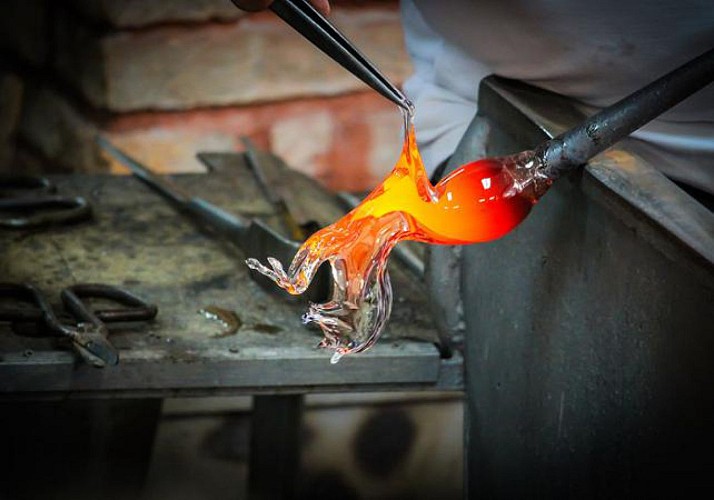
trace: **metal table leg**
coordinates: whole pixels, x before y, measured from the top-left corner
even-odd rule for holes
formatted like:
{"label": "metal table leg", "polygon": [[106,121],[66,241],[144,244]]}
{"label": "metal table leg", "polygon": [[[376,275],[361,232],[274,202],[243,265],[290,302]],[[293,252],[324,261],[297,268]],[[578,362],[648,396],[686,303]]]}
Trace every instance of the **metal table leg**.
{"label": "metal table leg", "polygon": [[248,492],[250,500],[275,499],[287,499],[294,498],[299,469],[300,436],[303,406],[303,395],[271,395],[269,396],[254,396],[254,402],[251,433]]}

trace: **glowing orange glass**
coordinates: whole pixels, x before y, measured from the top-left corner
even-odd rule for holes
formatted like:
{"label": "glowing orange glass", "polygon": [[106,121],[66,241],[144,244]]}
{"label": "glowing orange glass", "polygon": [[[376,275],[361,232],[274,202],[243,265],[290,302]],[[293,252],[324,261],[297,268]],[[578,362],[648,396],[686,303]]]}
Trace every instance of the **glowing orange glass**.
{"label": "glowing orange glass", "polygon": [[335,223],[313,234],[299,249],[286,273],[277,259],[269,259],[270,268],[248,258],[247,265],[268,276],[291,294],[299,294],[305,291],[319,266],[326,261],[332,266],[333,290],[331,300],[322,304],[311,304],[302,321],[318,323],[325,336],[320,345],[335,350],[332,361],[337,362],[344,354],[363,351],[374,344],[385,325],[391,311],[392,295],[386,264],[392,248],[401,240],[413,240],[436,244],[463,244],[489,241],[505,235],[520,223],[549,184],[547,180],[538,177],[532,153],[528,152],[510,157],[480,160],[459,167],[434,186],[430,183],[418,151],[413,127],[409,127],[401,156],[393,170],[384,180],[361,204]]}

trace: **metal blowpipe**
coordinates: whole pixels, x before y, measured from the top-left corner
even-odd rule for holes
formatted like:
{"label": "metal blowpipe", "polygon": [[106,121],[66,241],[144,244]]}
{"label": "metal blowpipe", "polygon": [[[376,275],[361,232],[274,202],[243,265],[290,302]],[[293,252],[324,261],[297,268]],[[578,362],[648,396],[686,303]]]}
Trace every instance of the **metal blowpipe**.
{"label": "metal blowpipe", "polygon": [[541,172],[550,179],[556,179],[563,173],[584,164],[591,158],[625,137],[685,99],[714,81],[714,49],[711,49],[639,90],[597,113],[578,126],[544,143],[536,149],[536,156],[540,162]]}

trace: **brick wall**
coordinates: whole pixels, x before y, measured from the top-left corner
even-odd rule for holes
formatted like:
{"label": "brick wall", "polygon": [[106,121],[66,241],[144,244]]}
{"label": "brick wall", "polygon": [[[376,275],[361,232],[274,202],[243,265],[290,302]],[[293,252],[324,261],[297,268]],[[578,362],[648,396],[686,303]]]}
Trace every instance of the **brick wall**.
{"label": "brick wall", "polygon": [[[5,0],[0,18],[0,48],[7,62],[0,67],[0,167],[31,170],[77,171],[122,170],[102,155],[92,140],[98,132],[106,134],[119,146],[156,169],[167,171],[194,171],[201,168],[195,157],[196,152],[238,150],[243,134],[286,159],[291,166],[312,175],[334,189],[366,189],[389,171],[400,150],[400,117],[396,108],[335,64],[269,12],[247,14],[236,9],[229,0],[70,0],[52,3],[45,0]],[[411,70],[404,50],[396,1],[338,1],[333,1],[333,21],[389,76],[400,83]]]}

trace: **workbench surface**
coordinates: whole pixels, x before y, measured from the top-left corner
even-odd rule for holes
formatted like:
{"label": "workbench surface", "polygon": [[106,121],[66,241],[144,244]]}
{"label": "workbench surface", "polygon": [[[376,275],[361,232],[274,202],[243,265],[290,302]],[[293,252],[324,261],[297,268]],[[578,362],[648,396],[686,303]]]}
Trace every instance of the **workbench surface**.
{"label": "workbench surface", "polygon": [[[189,394],[326,391],[347,389],[374,390],[409,387],[460,388],[460,360],[441,360],[435,346],[436,334],[425,295],[417,279],[393,263],[390,268],[395,297],[391,321],[380,342],[367,353],[347,356],[334,366],[330,364],[331,352],[316,348],[322,334],[300,324],[305,303],[289,303],[264,291],[250,279],[241,249],[194,224],[134,177],[81,174],[53,177],[61,194],[85,196],[93,207],[93,220],[73,225],[32,231],[0,231],[0,282],[33,282],[59,307],[59,290],[71,284],[90,282],[123,286],[158,306],[159,314],[152,323],[111,326],[110,340],[120,351],[120,364],[99,370],[82,362],[64,338],[25,338],[14,334],[8,324],[0,324],[0,397],[72,396],[147,396]],[[231,212],[258,216],[274,224],[271,206],[263,197],[240,154],[206,155],[218,168],[210,173],[174,176],[177,184]],[[291,171],[286,176],[307,213],[324,225],[344,214],[333,198],[308,178]],[[242,324],[236,334],[220,337],[221,325],[198,314],[198,310],[211,304],[236,312]]]}

